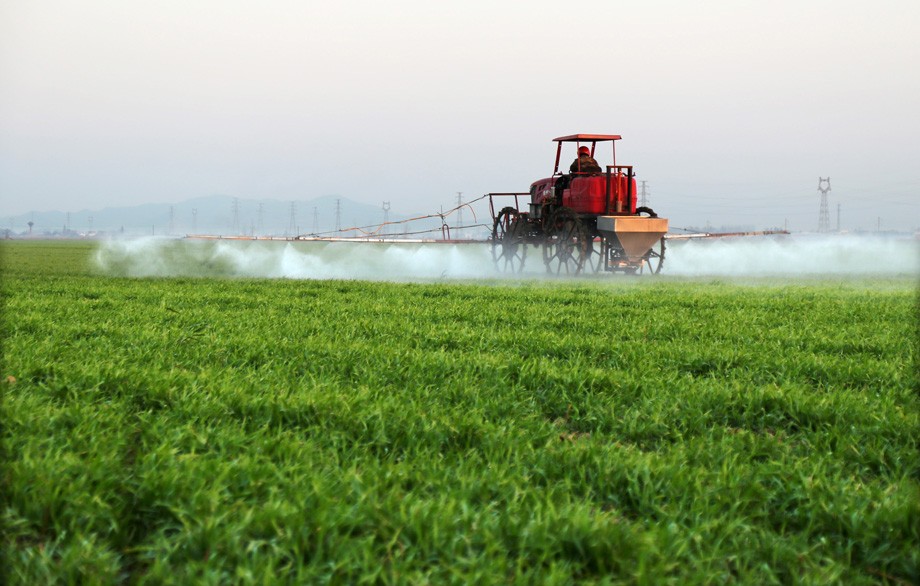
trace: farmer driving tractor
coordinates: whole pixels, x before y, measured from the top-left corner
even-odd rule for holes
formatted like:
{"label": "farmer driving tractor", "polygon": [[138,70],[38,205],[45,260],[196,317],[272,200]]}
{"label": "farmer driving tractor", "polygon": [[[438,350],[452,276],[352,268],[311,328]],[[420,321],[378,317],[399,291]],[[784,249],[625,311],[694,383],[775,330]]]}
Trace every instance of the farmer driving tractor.
{"label": "farmer driving tractor", "polygon": [[597,162],[591,155],[590,147],[584,146],[578,147],[578,158],[574,160],[570,167],[570,173],[601,173],[602,169]]}

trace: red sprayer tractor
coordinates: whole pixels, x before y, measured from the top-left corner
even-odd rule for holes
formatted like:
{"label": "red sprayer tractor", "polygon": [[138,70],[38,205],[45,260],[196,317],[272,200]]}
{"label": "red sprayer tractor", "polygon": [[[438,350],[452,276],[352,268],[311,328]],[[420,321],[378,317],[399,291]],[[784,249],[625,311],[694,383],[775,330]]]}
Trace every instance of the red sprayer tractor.
{"label": "red sprayer tractor", "polygon": [[[493,221],[491,240],[493,259],[500,270],[518,272],[522,270],[530,248],[542,249],[542,259],[549,274],[565,274],[595,273],[602,271],[631,273],[658,273],[661,269],[665,253],[665,235],[668,230],[668,220],[657,216],[652,209],[636,206],[636,184],[632,165],[617,165],[615,143],[621,139],[620,135],[578,134],[553,139],[557,144],[554,170],[551,177],[537,180],[531,185],[529,193],[488,193]],[[601,156],[601,149],[609,144],[612,164],[584,171],[576,161],[568,174],[560,170],[560,159],[563,153],[563,145],[573,145],[584,152],[586,146],[591,157]],[[502,207],[496,212],[496,199],[506,202],[512,197],[515,204]],[[520,209],[521,200],[529,195],[527,210]]]}

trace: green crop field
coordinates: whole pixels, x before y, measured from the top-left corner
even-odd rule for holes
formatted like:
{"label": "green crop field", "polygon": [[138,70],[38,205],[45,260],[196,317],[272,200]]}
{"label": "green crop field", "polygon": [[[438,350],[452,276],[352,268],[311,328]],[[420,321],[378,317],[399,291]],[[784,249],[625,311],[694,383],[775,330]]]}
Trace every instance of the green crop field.
{"label": "green crop field", "polygon": [[2,370],[2,571],[10,584],[365,583],[914,584],[920,581],[920,395],[917,377],[917,294],[914,279],[746,281],[659,278],[403,283],[207,278],[135,279],[98,274],[91,263],[92,243],[8,242],[2,244],[3,355]]}

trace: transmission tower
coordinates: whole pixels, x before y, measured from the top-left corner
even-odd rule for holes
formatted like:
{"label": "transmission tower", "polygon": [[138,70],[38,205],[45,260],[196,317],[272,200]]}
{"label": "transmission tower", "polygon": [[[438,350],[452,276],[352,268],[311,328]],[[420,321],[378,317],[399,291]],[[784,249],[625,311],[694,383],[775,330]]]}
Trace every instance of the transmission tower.
{"label": "transmission tower", "polygon": [[382,205],[383,213],[383,219],[382,234],[387,234],[388,230],[389,216],[389,211],[391,207],[389,201],[384,201]]}
{"label": "transmission tower", "polygon": [[819,215],[818,231],[823,233],[829,231],[829,215],[827,194],[831,191],[830,181],[830,177],[826,178],[819,178],[818,190],[821,196]]}
{"label": "transmission tower", "polygon": [[335,208],[335,231],[337,235],[341,230],[341,200],[337,198]]}
{"label": "transmission tower", "polygon": [[641,183],[640,199],[639,204],[642,208],[643,207],[647,206],[647,197],[649,194],[647,191],[647,181],[642,180]]}

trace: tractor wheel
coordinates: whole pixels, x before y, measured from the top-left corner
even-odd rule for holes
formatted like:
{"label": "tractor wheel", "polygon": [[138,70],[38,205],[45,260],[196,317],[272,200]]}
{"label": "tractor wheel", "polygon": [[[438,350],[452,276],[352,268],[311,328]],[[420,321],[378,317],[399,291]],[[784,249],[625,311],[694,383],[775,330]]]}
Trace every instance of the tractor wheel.
{"label": "tractor wheel", "polygon": [[522,270],[526,255],[526,243],[527,221],[514,207],[505,207],[500,211],[493,224],[492,239],[492,254],[496,267],[500,271],[518,273]]}
{"label": "tractor wheel", "polygon": [[588,247],[583,271],[587,274],[596,274],[605,269],[605,242],[601,236],[596,238],[590,238],[588,242]]}
{"label": "tractor wheel", "polygon": [[665,238],[662,237],[657,246],[653,246],[645,256],[639,269],[640,273],[656,274],[660,273],[665,257]]}
{"label": "tractor wheel", "polygon": [[544,225],[544,238],[543,251],[544,261],[548,273],[556,275],[578,275],[584,271],[589,258],[597,254],[593,249],[593,237],[575,213],[570,208],[557,208],[547,220]]}

